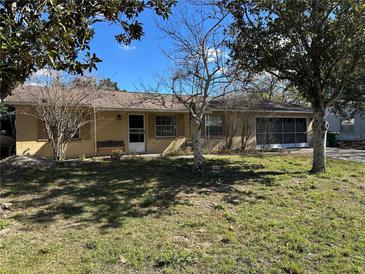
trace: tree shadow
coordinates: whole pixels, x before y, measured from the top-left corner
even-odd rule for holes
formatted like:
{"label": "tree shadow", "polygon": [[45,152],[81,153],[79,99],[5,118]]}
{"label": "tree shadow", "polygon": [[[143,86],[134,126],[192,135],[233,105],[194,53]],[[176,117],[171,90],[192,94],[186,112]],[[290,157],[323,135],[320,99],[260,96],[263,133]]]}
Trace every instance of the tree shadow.
{"label": "tree shadow", "polygon": [[237,186],[251,184],[262,184],[266,186],[273,186],[273,176],[281,175],[285,172],[265,170],[264,166],[249,164],[243,161],[237,162],[232,162],[226,159],[207,159],[206,164],[206,173],[202,175],[192,174],[192,159],[133,159],[117,161],[83,161],[65,162],[46,170],[27,170],[3,174],[0,196],[14,204],[15,211],[13,218],[22,223],[39,224],[45,225],[55,223],[60,220],[70,220],[81,225],[87,225],[94,224],[104,228],[121,226],[126,217],[140,217],[150,215],[159,215],[169,213],[169,209],[173,204],[183,203],[183,195],[220,195],[224,201],[232,203],[245,196],[249,198],[254,194],[247,191],[240,190]]}

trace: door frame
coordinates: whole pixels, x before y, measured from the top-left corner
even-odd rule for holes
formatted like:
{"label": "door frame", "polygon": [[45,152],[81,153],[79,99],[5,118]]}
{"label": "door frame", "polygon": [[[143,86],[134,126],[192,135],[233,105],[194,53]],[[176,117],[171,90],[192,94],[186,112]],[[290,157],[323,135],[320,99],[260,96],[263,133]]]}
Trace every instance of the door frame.
{"label": "door frame", "polygon": [[143,124],[144,128],[143,126],[144,141],[143,144],[144,142],[144,147],[143,152],[140,153],[145,153],[146,151],[146,127],[145,114],[135,113],[137,114],[129,113],[128,114],[128,152],[130,152],[130,131],[129,120],[129,116],[143,116]]}

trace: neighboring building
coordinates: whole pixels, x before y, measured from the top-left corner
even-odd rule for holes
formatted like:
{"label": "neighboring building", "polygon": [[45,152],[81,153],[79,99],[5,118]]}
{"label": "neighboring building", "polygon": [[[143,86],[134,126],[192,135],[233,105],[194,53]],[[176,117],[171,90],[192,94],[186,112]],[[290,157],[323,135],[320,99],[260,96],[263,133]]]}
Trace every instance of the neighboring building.
{"label": "neighboring building", "polygon": [[358,113],[352,117],[345,118],[328,111],[326,115],[326,118],[329,124],[329,131],[339,133],[339,137],[340,141],[365,141],[365,112]]}
{"label": "neighboring building", "polygon": [[[78,157],[82,155],[90,156],[110,154],[112,149],[108,144],[125,144],[125,152],[156,153],[161,153],[179,136],[186,137],[187,143],[191,142],[192,132],[192,125],[189,113],[185,107],[176,101],[172,95],[165,95],[165,107],[151,101],[146,101],[143,93],[121,92],[114,91],[110,92],[105,91],[93,93],[93,106],[96,110],[91,122],[82,127],[77,137],[69,143],[67,151],[67,158]],[[212,151],[217,151],[225,147],[229,139],[232,149],[240,149],[245,138],[245,148],[249,150],[264,147],[276,148],[285,147],[310,147],[311,136],[312,110],[288,104],[263,101],[251,101],[236,111],[235,130],[232,130],[233,121],[228,117],[221,101],[215,101],[208,106],[202,133],[202,138],[203,147]],[[16,154],[21,155],[26,154],[43,156],[47,157],[51,155],[43,123],[32,116],[23,114],[32,111],[26,92],[36,92],[36,87],[30,88],[23,91],[17,90],[6,99],[7,103],[16,106]]]}

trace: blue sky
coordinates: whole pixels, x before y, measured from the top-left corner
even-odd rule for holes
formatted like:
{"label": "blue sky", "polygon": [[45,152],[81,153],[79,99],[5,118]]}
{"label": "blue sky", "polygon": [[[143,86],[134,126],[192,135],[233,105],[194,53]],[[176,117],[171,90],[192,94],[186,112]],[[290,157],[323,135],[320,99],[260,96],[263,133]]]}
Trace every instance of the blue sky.
{"label": "blue sky", "polygon": [[138,41],[133,41],[129,47],[124,46],[117,43],[114,36],[118,33],[119,26],[100,23],[95,26],[95,35],[91,43],[91,50],[96,53],[98,57],[102,59],[102,62],[98,64],[98,69],[92,73],[99,77],[108,77],[117,82],[118,82],[119,88],[134,91],[139,88],[142,80],[146,84],[151,83],[156,74],[164,70],[168,62],[161,51],[161,47],[165,48],[169,43],[163,38],[161,33],[155,23],[158,19],[152,11],[146,11],[139,18],[143,22],[145,35]]}

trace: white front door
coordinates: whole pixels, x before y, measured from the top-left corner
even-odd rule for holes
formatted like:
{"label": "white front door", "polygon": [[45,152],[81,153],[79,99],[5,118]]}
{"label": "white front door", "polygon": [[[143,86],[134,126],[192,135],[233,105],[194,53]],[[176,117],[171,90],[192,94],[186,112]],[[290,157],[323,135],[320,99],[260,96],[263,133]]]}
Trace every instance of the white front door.
{"label": "white front door", "polygon": [[145,152],[145,138],[144,119],[144,115],[129,115],[129,144],[128,146],[129,152]]}

